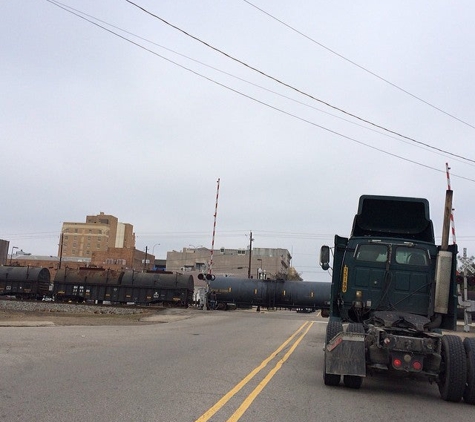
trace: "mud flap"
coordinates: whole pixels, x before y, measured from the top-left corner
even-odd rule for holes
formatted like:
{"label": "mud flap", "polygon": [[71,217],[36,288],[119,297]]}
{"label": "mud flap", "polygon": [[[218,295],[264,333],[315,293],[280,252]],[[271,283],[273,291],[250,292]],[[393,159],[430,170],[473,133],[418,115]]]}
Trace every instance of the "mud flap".
{"label": "mud flap", "polygon": [[325,356],[326,372],[329,374],[350,375],[366,377],[366,371],[365,348],[364,337],[364,333],[341,332],[336,336],[326,345],[325,352]]}

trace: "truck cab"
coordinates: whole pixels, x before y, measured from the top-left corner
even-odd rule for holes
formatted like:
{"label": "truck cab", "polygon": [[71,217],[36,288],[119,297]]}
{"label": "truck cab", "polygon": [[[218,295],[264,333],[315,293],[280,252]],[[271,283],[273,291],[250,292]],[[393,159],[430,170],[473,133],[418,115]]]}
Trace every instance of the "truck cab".
{"label": "truck cab", "polygon": [[426,243],[405,242],[395,238],[354,238],[350,240],[338,239],[338,243],[345,242],[346,246],[342,257],[341,276],[335,286],[331,314],[340,318],[346,322],[362,323],[375,311],[388,311],[407,312],[431,318],[434,314],[431,308],[431,299],[433,295],[437,246]]}
{"label": "truck cab", "polygon": [[359,389],[365,376],[382,372],[388,375],[427,379],[438,384],[443,399],[458,402],[463,396],[466,401],[475,402],[475,393],[464,393],[465,389],[475,390],[475,375],[471,374],[471,381],[467,384],[467,365],[475,359],[473,352],[465,351],[475,349],[475,339],[464,346],[460,337],[443,335],[443,330],[456,330],[457,314],[457,297],[455,277],[457,245],[436,246],[433,225],[430,217],[428,200],[416,198],[364,195],[360,198],[350,237],[335,236],[333,248],[323,245],[320,255],[320,263],[323,269],[330,269],[330,251],[333,257],[330,314],[326,333],[323,377],[326,385],[337,386],[342,376],[345,386]]}

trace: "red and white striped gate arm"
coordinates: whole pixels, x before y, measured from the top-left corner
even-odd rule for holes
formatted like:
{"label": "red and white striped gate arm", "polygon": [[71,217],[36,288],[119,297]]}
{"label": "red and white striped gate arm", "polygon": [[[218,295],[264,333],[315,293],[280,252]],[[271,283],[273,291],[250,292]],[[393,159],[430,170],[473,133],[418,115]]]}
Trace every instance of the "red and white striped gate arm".
{"label": "red and white striped gate arm", "polygon": [[217,216],[218,202],[219,194],[220,180],[218,177],[217,183],[217,187],[216,200],[215,207],[214,220],[212,237],[212,241],[210,257],[210,261],[208,270],[208,274],[212,274],[213,259],[214,249],[215,238],[216,226]]}
{"label": "red and white striped gate arm", "polygon": [[[456,244],[455,226],[454,221],[454,209],[452,208],[450,216],[451,228],[452,236],[453,240],[453,244]],[[449,170],[451,169],[450,168],[447,162],[446,165],[446,170],[447,180],[448,190],[452,190],[451,188],[450,175]]]}

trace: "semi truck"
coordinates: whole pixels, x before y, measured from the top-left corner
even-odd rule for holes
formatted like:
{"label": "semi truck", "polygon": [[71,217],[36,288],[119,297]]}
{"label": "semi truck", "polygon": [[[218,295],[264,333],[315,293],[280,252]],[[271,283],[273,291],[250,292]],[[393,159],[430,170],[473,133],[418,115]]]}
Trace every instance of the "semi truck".
{"label": "semi truck", "polygon": [[[442,400],[475,404],[475,338],[463,338],[455,333],[457,328],[457,296],[456,279],[457,245],[448,243],[452,202],[452,190],[446,193],[442,239],[440,246],[436,244],[433,223],[430,217],[429,202],[423,198],[365,195],[361,196],[349,239],[335,235],[333,247],[323,245],[320,252],[320,264],[323,270],[332,270],[331,300],[324,347],[323,381],[326,386],[338,386],[342,380],[346,388],[360,388],[366,376],[382,374],[391,377],[426,380],[437,384]],[[334,260],[330,268],[331,254]]]}

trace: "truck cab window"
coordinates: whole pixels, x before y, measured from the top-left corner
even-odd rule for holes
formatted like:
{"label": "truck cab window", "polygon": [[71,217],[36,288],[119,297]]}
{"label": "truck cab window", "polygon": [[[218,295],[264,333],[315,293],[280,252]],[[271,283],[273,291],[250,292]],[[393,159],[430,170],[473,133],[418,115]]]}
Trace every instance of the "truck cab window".
{"label": "truck cab window", "polygon": [[386,245],[364,244],[366,245],[360,245],[356,253],[356,260],[360,261],[377,262],[386,262],[387,260],[388,250]]}
{"label": "truck cab window", "polygon": [[405,247],[398,247],[396,250],[396,263],[401,264],[411,265],[426,266],[428,265],[428,258],[427,251],[420,249]]}

